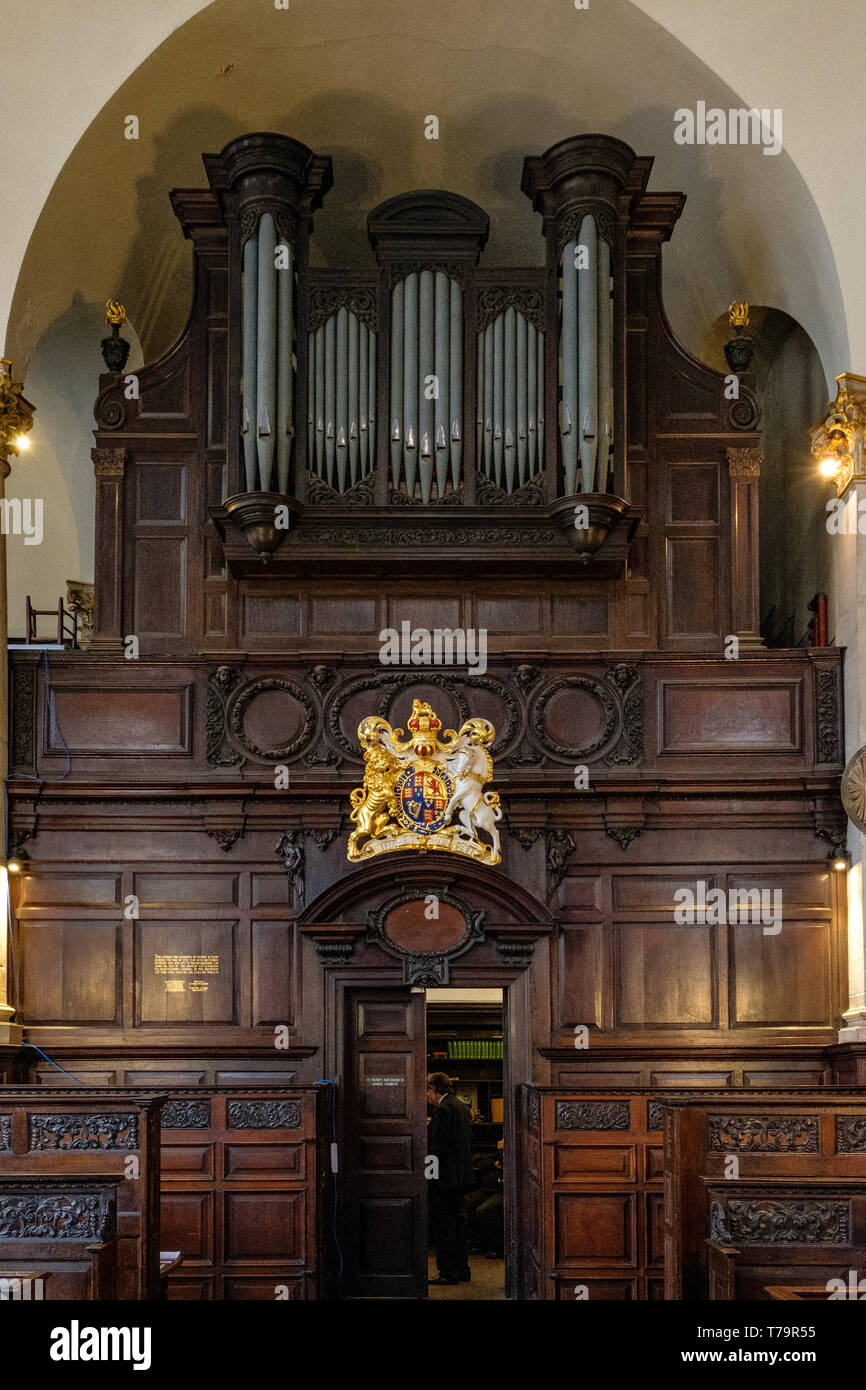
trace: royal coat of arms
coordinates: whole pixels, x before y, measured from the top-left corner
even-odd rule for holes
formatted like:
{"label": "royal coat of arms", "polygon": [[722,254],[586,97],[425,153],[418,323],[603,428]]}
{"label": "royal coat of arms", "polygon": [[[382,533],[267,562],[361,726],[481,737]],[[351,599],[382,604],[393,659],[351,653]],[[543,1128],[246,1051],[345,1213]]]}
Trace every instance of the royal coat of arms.
{"label": "royal coat of arms", "polygon": [[500,863],[500,841],[497,824],[502,815],[498,792],[484,789],[494,774],[489,749],[496,735],[493,725],[484,718],[468,718],[458,731],[445,730],[440,738],[441,723],[429,704],[415,699],[408,724],[409,738],[382,718],[370,715],[359,724],[358,739],[364,752],[365,772],[363,785],[351,791],[351,819],[355,826],[349,837],[347,852],[349,860],[365,859],[380,853],[410,848],[444,850],[464,855],[490,865]]}

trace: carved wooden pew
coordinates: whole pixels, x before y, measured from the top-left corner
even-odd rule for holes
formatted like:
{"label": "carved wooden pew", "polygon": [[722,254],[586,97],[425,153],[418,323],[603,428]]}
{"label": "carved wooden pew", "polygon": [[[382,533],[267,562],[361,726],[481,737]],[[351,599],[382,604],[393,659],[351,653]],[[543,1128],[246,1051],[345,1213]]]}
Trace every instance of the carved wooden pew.
{"label": "carved wooden pew", "polygon": [[822,1277],[846,1277],[851,1267],[866,1275],[863,1263],[866,1240],[866,1093],[828,1089],[820,1092],[736,1092],[701,1100],[672,1097],[664,1108],[665,1162],[665,1298],[703,1299],[708,1297],[767,1298],[766,1286],[814,1283]]}
{"label": "carved wooden pew", "polygon": [[159,1297],[159,1114],[162,1098],[123,1088],[88,1089],[11,1086],[0,1089],[0,1273],[37,1267],[50,1273],[45,1288],[46,1298],[155,1299]]}

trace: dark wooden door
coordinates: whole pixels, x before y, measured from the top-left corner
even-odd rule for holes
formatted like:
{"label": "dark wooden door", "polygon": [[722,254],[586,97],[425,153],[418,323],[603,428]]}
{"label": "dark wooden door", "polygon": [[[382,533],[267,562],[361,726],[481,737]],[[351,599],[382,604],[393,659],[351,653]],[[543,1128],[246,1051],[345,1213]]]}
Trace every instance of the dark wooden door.
{"label": "dark wooden door", "polygon": [[386,988],[351,991],[348,997],[344,1171],[346,1293],[357,1296],[398,1297],[425,1297],[427,1292],[425,1147],[426,1143],[426,1044],[425,995],[405,989]]}

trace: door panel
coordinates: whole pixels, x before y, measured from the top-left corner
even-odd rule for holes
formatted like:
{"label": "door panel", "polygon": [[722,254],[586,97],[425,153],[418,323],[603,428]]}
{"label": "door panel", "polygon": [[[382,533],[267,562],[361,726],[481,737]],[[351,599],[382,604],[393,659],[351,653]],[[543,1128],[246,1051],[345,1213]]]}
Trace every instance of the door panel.
{"label": "door panel", "polygon": [[425,996],[405,988],[350,991],[347,1002],[346,1115],[344,1182],[346,1222],[346,1282],[349,1295],[377,1297],[425,1297],[427,1288],[425,1151],[426,1141],[426,1053]]}

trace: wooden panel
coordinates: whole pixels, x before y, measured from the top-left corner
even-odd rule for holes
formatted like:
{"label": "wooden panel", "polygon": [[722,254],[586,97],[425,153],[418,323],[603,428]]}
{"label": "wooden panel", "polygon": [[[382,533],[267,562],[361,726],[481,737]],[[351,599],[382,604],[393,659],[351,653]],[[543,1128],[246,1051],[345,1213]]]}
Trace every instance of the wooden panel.
{"label": "wooden panel", "polygon": [[163,1248],[182,1252],[185,1265],[190,1266],[199,1263],[210,1264],[213,1241],[213,1197],[211,1193],[167,1191],[163,1188],[161,1200],[161,1216],[160,1241]]}
{"label": "wooden panel", "polygon": [[140,921],[135,924],[136,960],[136,1020],[139,1025],[158,1026],[188,1026],[205,1023],[235,1023],[237,1019],[235,992],[235,923],[155,923]]}
{"label": "wooden panel", "polygon": [[682,1029],[715,1026],[717,1017],[715,990],[715,928],[697,925],[682,927],[660,925],[622,925],[617,928],[617,1021],[637,1028],[658,1026]]}
{"label": "wooden panel", "polygon": [[586,1264],[593,1262],[632,1265],[635,1261],[635,1218],[634,1197],[626,1193],[595,1194],[554,1193],[554,1222],[556,1261],[570,1261]]}
{"label": "wooden panel", "polygon": [[279,1143],[264,1144],[246,1143],[225,1144],[224,1155],[224,1174],[226,1178],[257,1177],[269,1178],[276,1172],[284,1177],[304,1179],[304,1145]]}
{"label": "wooden panel", "polygon": [[703,638],[720,636],[720,610],[718,584],[719,547],[716,538],[684,537],[668,537],[666,544],[666,556],[668,636],[672,638]]}
{"label": "wooden panel", "polygon": [[271,637],[286,634],[298,634],[300,630],[300,603],[296,595],[291,594],[247,593],[242,594],[242,631],[245,636]]}
{"label": "wooden panel", "polygon": [[234,906],[238,901],[238,875],[214,872],[202,873],[158,873],[149,872],[134,874],[134,891],[142,906],[169,906],[173,904],[186,905],[198,904],[207,905]]}
{"label": "wooden panel", "polygon": [[272,905],[287,906],[289,902],[289,880],[284,871],[280,873],[253,873],[252,878],[252,907],[258,907]]}
{"label": "wooden panel", "polygon": [[263,1259],[280,1260],[301,1263],[304,1257],[305,1212],[303,1192],[269,1192],[258,1189],[254,1192],[224,1192],[225,1262]]}
{"label": "wooden panel", "polygon": [[662,680],[659,684],[660,753],[801,752],[800,712],[801,686],[800,681],[765,681],[760,682],[743,680],[719,681],[694,681]]}
{"label": "wooden panel", "polygon": [[60,727],[69,750],[74,755],[102,752],[143,756],[177,752],[190,753],[189,711],[190,685],[116,689],[88,689],[59,684],[54,687],[54,694],[57,724],[52,726],[55,740],[48,743],[45,752],[63,753],[63,747],[56,734],[56,726]]}
{"label": "wooden panel", "polygon": [[271,1024],[291,1024],[295,1018],[292,994],[293,959],[294,955],[292,940],[285,923],[280,921],[260,921],[251,923],[252,957],[252,1026]]}
{"label": "wooden panel", "polygon": [[732,984],[731,1025],[831,1025],[833,1021],[831,999],[831,932],[829,924],[793,922],[786,920],[777,935],[765,934],[763,927],[739,924],[729,930]]}
{"label": "wooden panel", "polygon": [[608,1179],[633,1181],[635,1176],[635,1149],[633,1145],[623,1146],[600,1145],[570,1146],[556,1145],[553,1178],[589,1182]]}
{"label": "wooden panel", "polygon": [[155,522],[161,523],[174,521],[182,524],[186,519],[186,466],[181,463],[148,463],[137,460],[135,471],[135,520],[139,523]]}
{"label": "wooden panel", "polygon": [[540,599],[534,596],[511,596],[503,594],[496,598],[479,597],[476,603],[476,622],[478,627],[493,632],[503,633],[537,631],[542,627]]}
{"label": "wooden panel", "polygon": [[[684,887],[684,874],[674,878],[655,874],[634,874],[630,875],[613,875],[612,880],[613,906],[617,909],[647,909],[672,913],[676,905],[675,893]],[[708,890],[717,886],[713,872],[702,870],[702,879]]]}
{"label": "wooden panel", "polygon": [[377,619],[377,605],[375,600],[360,597],[346,598],[332,599],[312,597],[310,601],[310,631],[319,634],[329,633],[338,634],[370,632],[378,628]]}
{"label": "wooden panel", "polygon": [[23,962],[21,986],[26,1005],[25,1020],[47,1024],[115,1024],[121,1022],[121,950],[119,925],[108,922],[39,920],[28,920],[22,927]]}
{"label": "wooden panel", "polygon": [[139,536],[135,539],[134,558],[134,590],[133,631],[138,636],[162,636],[183,637],[186,631],[186,538]]}
{"label": "wooden panel", "polygon": [[401,631],[402,623],[408,621],[412,628],[419,626],[431,630],[437,627],[444,629],[454,629],[461,626],[461,604],[459,599],[443,598],[436,595],[425,595],[419,598],[418,594],[397,594],[388,597],[386,625]]}
{"label": "wooden panel", "polygon": [[72,870],[57,874],[46,872],[40,868],[38,874],[22,873],[17,881],[18,901],[20,907],[65,906],[111,907],[119,905],[121,877],[116,874],[97,875],[76,873]]}
{"label": "wooden panel", "polygon": [[597,925],[579,925],[563,922],[558,937],[558,951],[557,970],[559,983],[558,998],[558,1023],[560,1028],[573,1029],[575,1025],[601,1026],[601,1004],[602,996],[600,975],[601,955],[601,928]]}
{"label": "wooden panel", "polygon": [[552,600],[552,632],[559,634],[567,634],[571,636],[583,636],[588,635],[603,636],[607,634],[609,622],[608,600],[607,595],[599,594],[583,596],[554,596]]}
{"label": "wooden panel", "polygon": [[686,523],[718,523],[720,515],[719,480],[720,466],[714,463],[682,464],[669,464],[667,469],[668,481],[668,511],[667,520],[669,524]]}

